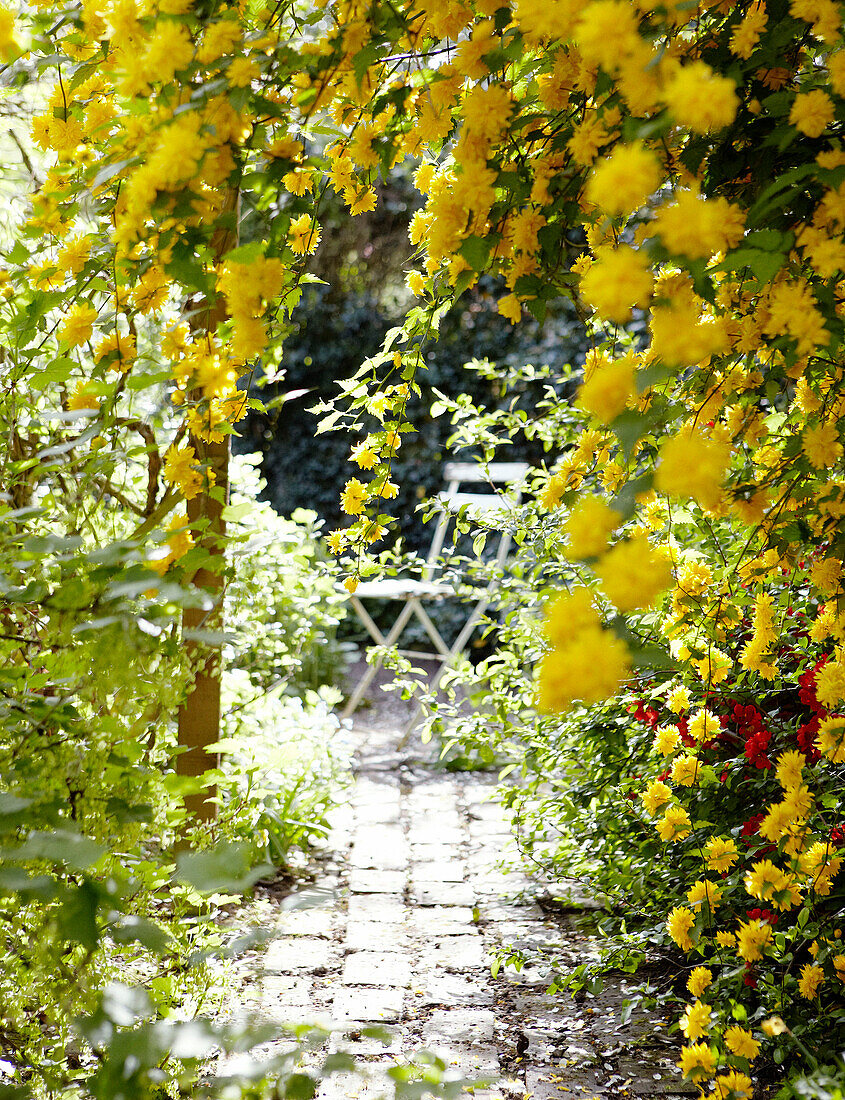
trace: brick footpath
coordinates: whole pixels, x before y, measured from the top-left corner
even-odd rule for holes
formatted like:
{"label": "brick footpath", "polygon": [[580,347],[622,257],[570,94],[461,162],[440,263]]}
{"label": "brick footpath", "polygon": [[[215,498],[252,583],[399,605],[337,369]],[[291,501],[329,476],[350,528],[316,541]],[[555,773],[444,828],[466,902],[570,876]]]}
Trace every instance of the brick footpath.
{"label": "brick footpath", "polygon": [[[586,960],[596,943],[575,914],[550,916],[535,901],[536,886],[520,872],[504,872],[499,865],[516,855],[505,811],[492,800],[496,776],[438,771],[397,748],[399,734],[389,730],[357,732],[355,779],[348,803],[337,812],[322,876],[303,892],[310,906],[288,910],[265,898],[262,920],[274,926],[274,938],[241,984],[238,1004],[277,1024],[314,1022],[332,1028],[327,1049],[350,1051],[363,1067],[361,1073],[335,1075],[321,1084],[320,1100],[368,1100],[393,1094],[385,1069],[425,1048],[442,1057],[452,1074],[495,1081],[474,1091],[483,1100],[659,1096],[668,1099],[687,1092],[672,1065],[677,1057],[656,1020],[639,1018],[624,1026],[620,1017],[626,987],[622,981],[578,1005],[567,995],[547,996],[548,973],[507,970],[491,978],[489,953],[499,942],[546,948],[570,966]],[[376,1024],[390,1030],[389,1046],[361,1034],[361,1029]]]}

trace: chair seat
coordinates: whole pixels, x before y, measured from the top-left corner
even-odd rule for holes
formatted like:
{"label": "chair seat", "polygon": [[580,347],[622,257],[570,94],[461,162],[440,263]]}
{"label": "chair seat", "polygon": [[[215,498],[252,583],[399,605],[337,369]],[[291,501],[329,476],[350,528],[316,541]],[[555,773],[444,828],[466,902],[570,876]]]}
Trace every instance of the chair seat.
{"label": "chair seat", "polygon": [[404,599],[415,597],[426,597],[430,598],[454,596],[458,592],[453,585],[441,582],[417,580],[412,578],[385,578],[377,580],[360,582],[354,594],[360,598]]}

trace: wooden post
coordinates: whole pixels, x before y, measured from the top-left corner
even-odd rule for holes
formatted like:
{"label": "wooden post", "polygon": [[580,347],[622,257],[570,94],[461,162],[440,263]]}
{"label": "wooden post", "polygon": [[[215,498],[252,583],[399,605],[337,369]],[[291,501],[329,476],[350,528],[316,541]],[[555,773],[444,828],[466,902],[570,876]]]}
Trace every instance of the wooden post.
{"label": "wooden post", "polygon": [[[186,504],[190,524],[204,518],[207,524],[196,542],[213,556],[213,567],[199,569],[193,579],[193,585],[209,593],[215,602],[211,612],[188,608],[183,611],[182,622],[183,631],[197,629],[220,631],[223,627],[223,585],[225,526],[223,511],[228,501],[230,438],[227,434],[221,442],[206,442],[194,436],[189,439],[199,461],[215,474],[214,494],[203,492]],[[208,749],[220,739],[221,648],[187,639],[184,644],[193,661],[199,663],[198,672],[178,713],[178,745],[185,750],[177,756],[176,767],[178,775],[196,777],[217,765],[217,755]],[[227,193],[222,214],[234,214],[233,226],[218,231],[212,241],[212,251],[216,262],[237,243],[237,226],[239,215],[239,197],[237,189],[233,188]],[[185,803],[190,816],[203,821],[213,820],[216,814],[215,798],[216,788],[212,786],[197,794],[186,796]],[[226,318],[225,300],[221,297],[208,299],[207,308],[199,312],[196,328],[213,334],[218,323]]]}

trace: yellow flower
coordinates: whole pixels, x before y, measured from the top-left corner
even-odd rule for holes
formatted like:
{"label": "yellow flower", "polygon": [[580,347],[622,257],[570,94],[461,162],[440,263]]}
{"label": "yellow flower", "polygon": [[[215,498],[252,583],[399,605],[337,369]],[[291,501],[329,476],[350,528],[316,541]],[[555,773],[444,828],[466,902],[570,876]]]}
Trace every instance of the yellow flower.
{"label": "yellow flower", "polygon": [[687,899],[690,906],[696,908],[703,905],[706,900],[711,912],[717,908],[721,900],[723,891],[717,884],[706,880],[701,880],[693,884],[687,893]]}
{"label": "yellow flower", "polygon": [[317,222],[312,220],[311,216],[306,212],[291,221],[288,237],[291,249],[298,255],[314,254],[319,244],[321,237],[321,229]]}
{"label": "yellow flower", "polygon": [[772,938],[772,927],[768,922],[753,920],[748,922],[741,923],[736,934],[738,954],[747,962],[753,962],[763,958],[763,950]]}
{"label": "yellow flower", "polygon": [[687,982],[687,989],[695,997],[700,998],[704,992],[712,982],[713,978],[712,971],[706,967],[702,966],[698,966],[692,970]]}
{"label": "yellow flower", "polygon": [[336,529],[326,537],[326,541],[332,553],[336,554],[340,554],[343,550],[348,540],[346,531],[342,529]]}
{"label": "yellow flower", "polygon": [[635,375],[635,361],[633,356],[627,355],[615,360],[603,359],[585,379],[578,391],[575,403],[590,413],[603,423],[609,424],[621,413],[636,396],[634,379]]}
{"label": "yellow flower", "polygon": [[813,467],[817,469],[824,469],[834,466],[843,455],[843,447],[839,440],[839,434],[835,424],[829,423],[807,428],[804,432],[802,439],[802,449]]}
{"label": "yellow flower", "polygon": [[751,896],[763,901],[774,900],[791,886],[788,874],[767,859],[754,863],[746,875],[744,880],[747,891]]}
{"label": "yellow flower", "polygon": [[689,709],[691,704],[691,697],[685,686],[680,686],[673,689],[667,699],[667,706],[673,713],[678,714]]}
{"label": "yellow flower", "polygon": [[711,1025],[711,1007],[702,1001],[698,1000],[688,1006],[680,1021],[682,1031],[685,1037],[693,1041],[702,1037],[709,1033]]}
{"label": "yellow flower", "polygon": [[610,321],[624,322],[630,319],[633,307],[645,308],[650,301],[653,285],[653,277],[647,256],[626,245],[615,248],[601,248],[597,250],[595,261],[581,279],[580,291],[585,300],[595,307],[600,316]]}
{"label": "yellow flower", "polygon": [[664,92],[665,103],[678,124],[699,133],[704,133],[721,129],[733,122],[739,103],[734,82],[717,74],[703,61],[695,61],[677,70],[667,83]]}
{"label": "yellow flower", "polygon": [[671,568],[665,558],[656,552],[645,536],[636,536],[617,544],[603,556],[594,568],[608,597],[620,611],[625,611],[653,606],[661,592],[667,588],[672,580]]}
{"label": "yellow flower", "polygon": [[642,792],[640,796],[648,813],[654,816],[661,807],[671,801],[672,793],[669,787],[663,781],[655,780]]}
{"label": "yellow flower", "polygon": [[645,149],[641,142],[634,142],[629,145],[620,145],[616,147],[610,157],[603,158],[594,167],[587,185],[587,198],[608,214],[628,214],[639,208],[651,194],[657,190],[663,178],[659,163],[653,153]]}
{"label": "yellow flower", "polygon": [[721,873],[728,872],[733,865],[738,862],[738,854],[735,842],[731,838],[710,837],[705,846],[705,861],[708,869]]}
{"label": "yellow flower", "polygon": [[85,301],[72,307],[60,328],[58,334],[60,339],[64,340],[71,348],[82,344],[89,340],[93,332],[93,326],[98,314],[96,309]]}
{"label": "yellow flower", "polygon": [[780,1016],[774,1016],[762,1021],[760,1026],[762,1031],[769,1037],[774,1037],[785,1033],[789,1030]]}
{"label": "yellow flower", "polygon": [[261,70],[256,60],[243,56],[233,58],[226,71],[226,76],[230,85],[234,87],[248,87],[252,81],[259,77]]}
{"label": "yellow flower", "polygon": [[579,631],[575,629],[565,644],[546,655],[541,663],[538,674],[538,705],[544,713],[565,712],[576,699],[588,704],[608,698],[616,691],[630,672],[630,656],[626,645],[610,631],[594,625],[588,625]]}
{"label": "yellow flower", "polygon": [[823,968],[815,964],[805,964],[802,968],[798,985],[800,995],[807,999],[811,1000],[815,998],[818,989],[824,980],[824,973]]}
{"label": "yellow flower", "polygon": [[691,950],[693,942],[690,934],[694,928],[695,916],[692,911],[684,907],[674,907],[667,918],[667,931],[679,948],[685,952]]}
{"label": "yellow flower", "polygon": [[753,1037],[750,1032],[737,1025],[731,1025],[724,1033],[724,1038],[726,1045],[731,1052],[739,1057],[752,1061],[759,1055],[760,1044]]}
{"label": "yellow flower", "polygon": [[379,458],[378,453],[369,437],[367,439],[353,447],[349,458],[356,463],[360,469],[368,470],[374,467],[378,464]]}
{"label": "yellow flower", "polygon": [[655,488],[666,495],[680,497],[691,497],[706,508],[713,508],[718,504],[729,459],[729,449],[726,445],[695,432],[680,434],[665,441],[660,450],[660,458],[655,477]]}
{"label": "yellow flower", "polygon": [[91,410],[95,411],[99,409],[99,398],[89,388],[86,380],[80,380],[68,400],[68,409],[72,411]]}
{"label": "yellow flower", "polygon": [[700,765],[700,762],[694,757],[686,755],[682,755],[675,760],[672,767],[671,776],[673,781],[679,785],[691,787],[697,782]]}
{"label": "yellow flower", "polygon": [[835,111],[834,104],[824,91],[815,89],[796,96],[789,115],[789,120],[799,131],[812,138],[818,138],[835,118]]}
{"label": "yellow flower", "polygon": [[791,750],[781,754],[777,759],[776,773],[778,781],[784,789],[800,785],[802,780],[802,773],[806,760],[802,752],[795,750]]}
{"label": "yellow flower", "polygon": [[570,514],[563,528],[568,537],[567,555],[576,559],[585,559],[599,556],[607,546],[608,537],[621,520],[621,516],[603,500],[591,495],[581,498]]}
{"label": "yellow flower", "polygon": [[679,730],[674,726],[661,726],[655,732],[654,743],[654,747],[657,752],[664,757],[672,754],[676,749],[679,743],[680,737]]}
{"label": "yellow flower", "polygon": [[692,717],[689,723],[689,733],[700,745],[716,737],[721,730],[721,725],[717,716],[705,708],[700,708]]}
{"label": "yellow flower", "polygon": [[735,1069],[732,1069],[723,1074],[719,1074],[714,1080],[714,1096],[720,1100],[751,1100],[753,1092],[753,1083],[747,1075]]}
{"label": "yellow flower", "polygon": [[832,762],[838,764],[845,763],[845,718],[836,717],[824,719],[821,723],[816,743],[820,752]]}
{"label": "yellow flower", "polygon": [[190,500],[197,496],[202,491],[204,484],[213,485],[215,478],[214,471],[206,471],[205,475],[197,466],[197,456],[195,450],[190,446],[179,448],[171,446],[167,451],[163,471],[163,478],[170,484],[178,488],[181,494],[186,500]]}
{"label": "yellow flower", "polygon": [[351,478],[346,484],[341,495],[341,507],[344,513],[351,515],[358,515],[363,512],[365,503],[369,494],[368,488],[357,479]]}
{"label": "yellow flower", "polygon": [[678,1064],[685,1076],[696,1082],[714,1077],[716,1066],[714,1056],[708,1044],[703,1042],[683,1048]]}
{"label": "yellow flower", "polygon": [[691,820],[687,811],[681,806],[673,805],[668,807],[663,817],[657,824],[657,832],[664,842],[684,839],[691,834]]}

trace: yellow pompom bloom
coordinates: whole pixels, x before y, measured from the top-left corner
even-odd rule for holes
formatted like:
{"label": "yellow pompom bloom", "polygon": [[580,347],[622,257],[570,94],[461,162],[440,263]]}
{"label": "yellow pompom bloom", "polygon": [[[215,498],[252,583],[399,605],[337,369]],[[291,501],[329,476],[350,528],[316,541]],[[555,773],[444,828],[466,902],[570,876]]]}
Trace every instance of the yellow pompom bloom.
{"label": "yellow pompom bloom", "polygon": [[717,74],[703,61],[695,61],[689,65],[679,68],[667,83],[664,92],[664,99],[669,110],[678,123],[698,133],[704,133],[721,129],[733,122],[739,103],[734,82]]}
{"label": "yellow pompom bloom", "polygon": [[670,802],[672,797],[672,793],[669,787],[663,782],[659,780],[654,780],[640,795],[645,808],[650,815],[654,816],[660,808]]}
{"label": "yellow pompom bloom", "polygon": [[665,757],[670,755],[677,749],[680,739],[679,730],[674,726],[662,726],[655,731],[654,744],[655,750],[661,755]]}
{"label": "yellow pompom bloom", "polygon": [[805,964],[802,968],[798,985],[800,995],[811,1000],[815,998],[819,987],[824,982],[824,973],[823,968],[815,964]]}
{"label": "yellow pompom bloom", "polygon": [[659,596],[672,582],[671,569],[665,557],[656,552],[645,536],[637,536],[618,543],[600,559],[594,568],[608,597],[621,612],[653,606]]}
{"label": "yellow pompom bloom", "polygon": [[725,1044],[732,1053],[749,1061],[753,1061],[759,1054],[760,1045],[747,1030],[737,1025],[731,1025],[724,1033]]}
{"label": "yellow pompom bloom", "polygon": [[655,488],[666,495],[693,499],[706,508],[715,508],[719,501],[730,455],[729,447],[721,442],[709,439],[697,432],[689,433],[685,432],[665,441],[660,449],[660,458],[655,477]]}
{"label": "yellow pompom bloom", "polygon": [[673,908],[667,919],[667,932],[682,951],[688,951],[692,948],[693,942],[691,935],[695,922],[695,915],[688,909],[682,906]]}
{"label": "yellow pompom bloom", "polygon": [[[821,704],[829,709],[836,709],[845,698],[845,662],[839,656],[825,664],[817,676],[816,693]],[[821,729],[828,733],[832,733],[836,727],[829,723],[841,721],[835,718],[822,723]],[[828,751],[823,750],[829,758],[834,759]]]}
{"label": "yellow pompom bloom", "polygon": [[737,951],[741,958],[747,962],[754,962],[760,960],[763,956],[763,949],[768,945],[772,938],[772,927],[768,922],[754,920],[747,922],[741,923],[736,933]]}
{"label": "yellow pompom bloom", "polygon": [[682,806],[672,805],[667,808],[662,819],[658,822],[656,827],[659,836],[665,842],[685,839],[691,834],[692,824],[688,812]]}
{"label": "yellow pompom bloom", "polygon": [[590,413],[603,423],[608,424],[624,411],[636,396],[635,379],[635,361],[633,356],[627,355],[615,360],[602,360],[581,385],[576,396],[576,404]]}
{"label": "yellow pompom bloom", "polygon": [[690,787],[696,783],[700,767],[700,762],[694,757],[686,755],[682,755],[674,761],[671,773],[672,780],[679,785]]}
{"label": "yellow pompom bloom", "polygon": [[723,893],[722,889],[716,884],[707,880],[699,880],[687,891],[687,898],[689,905],[695,909],[701,906],[706,902],[712,913],[720,903]]}
{"label": "yellow pompom bloom", "polygon": [[689,724],[689,733],[695,740],[701,744],[710,740],[720,732],[721,726],[718,717],[705,708],[701,708],[692,717]]}
{"label": "yellow pompom bloom", "polygon": [[689,709],[691,704],[691,698],[688,689],[683,686],[679,686],[670,693],[667,699],[667,706],[673,713],[678,714]]}
{"label": "yellow pompom bloom", "polygon": [[545,713],[564,713],[576,701],[588,704],[608,698],[617,691],[630,672],[631,662],[627,646],[610,631],[592,625],[574,635],[565,646],[553,650],[542,659],[538,674],[538,706]]}
{"label": "yellow pompom bloom", "polygon": [[661,184],[663,175],[657,158],[638,141],[628,145],[618,145],[610,156],[602,159],[595,165],[587,184],[587,198],[602,210],[611,215],[629,214],[638,209]]}
{"label": "yellow pompom bloom", "polygon": [[694,1041],[708,1034],[711,1027],[711,1011],[710,1006],[699,1000],[692,1004],[688,1005],[680,1021],[682,1031],[686,1038]]}
{"label": "yellow pompom bloom", "polygon": [[839,434],[835,424],[828,423],[806,428],[802,437],[802,450],[814,468],[819,469],[824,469],[834,466],[843,455],[843,447],[839,440]]}
{"label": "yellow pompom bloom", "polygon": [[697,998],[701,997],[704,992],[712,982],[713,978],[712,971],[706,967],[702,966],[698,966],[692,970],[687,981],[687,988],[690,993]]}
{"label": "yellow pompom bloom", "polygon": [[60,339],[66,341],[70,348],[76,347],[90,339],[93,332],[93,327],[98,314],[96,309],[87,302],[83,302],[72,307],[58,332]]}
{"label": "yellow pompom bloom", "polygon": [[804,754],[797,750],[791,750],[781,754],[777,759],[776,774],[778,781],[785,790],[801,784],[803,770],[806,760]]}
{"label": "yellow pompom bloom", "polygon": [[716,1069],[715,1060],[709,1045],[703,1042],[683,1048],[678,1064],[684,1076],[696,1082],[713,1077]]}
{"label": "yellow pompom bloom", "polygon": [[821,722],[816,744],[819,750],[827,759],[836,764],[845,763],[845,718],[837,717],[825,719]]}
{"label": "yellow pompom bloom", "polygon": [[808,92],[797,95],[790,112],[789,120],[799,131],[812,138],[818,138],[835,118],[835,109],[832,101],[825,92],[819,89],[815,89]]}
{"label": "yellow pompom bloom", "polygon": [[727,872],[739,859],[737,847],[733,839],[729,838],[711,837],[705,845],[705,861],[708,869],[721,873]]}
{"label": "yellow pompom bloom", "polygon": [[580,291],[585,300],[590,303],[604,319],[621,323],[630,319],[634,307],[646,308],[650,300],[653,287],[653,276],[647,255],[623,244],[618,249],[602,248],[597,250],[595,261],[581,279]]}
{"label": "yellow pompom bloom", "polygon": [[351,515],[359,515],[364,510],[364,506],[369,494],[368,488],[357,479],[353,478],[346,483],[341,495],[341,507],[344,513]]}
{"label": "yellow pompom bloom", "polygon": [[291,249],[298,255],[314,254],[319,244],[321,237],[321,228],[306,212],[291,221],[288,237]]}
{"label": "yellow pompom bloom", "polygon": [[95,411],[99,410],[99,399],[95,393],[89,388],[86,381],[82,380],[77,383],[77,385],[68,400],[68,409],[71,411],[80,411],[84,410]]}
{"label": "yellow pompom bloom", "polygon": [[579,501],[564,524],[563,529],[568,537],[568,545],[567,552],[570,557],[580,560],[599,556],[606,548],[609,535],[621,520],[620,514],[599,497],[586,496]]}
{"label": "yellow pompom bloom", "polygon": [[204,471],[199,468],[196,452],[192,446],[178,448],[171,446],[167,452],[163,469],[163,476],[166,481],[178,489],[185,500],[190,500],[199,495],[205,485],[213,485],[215,478],[214,470]]}
{"label": "yellow pompom bloom", "polygon": [[753,1083],[747,1075],[735,1069],[732,1069],[714,1078],[714,1097],[720,1100],[751,1100],[753,1093]]}

